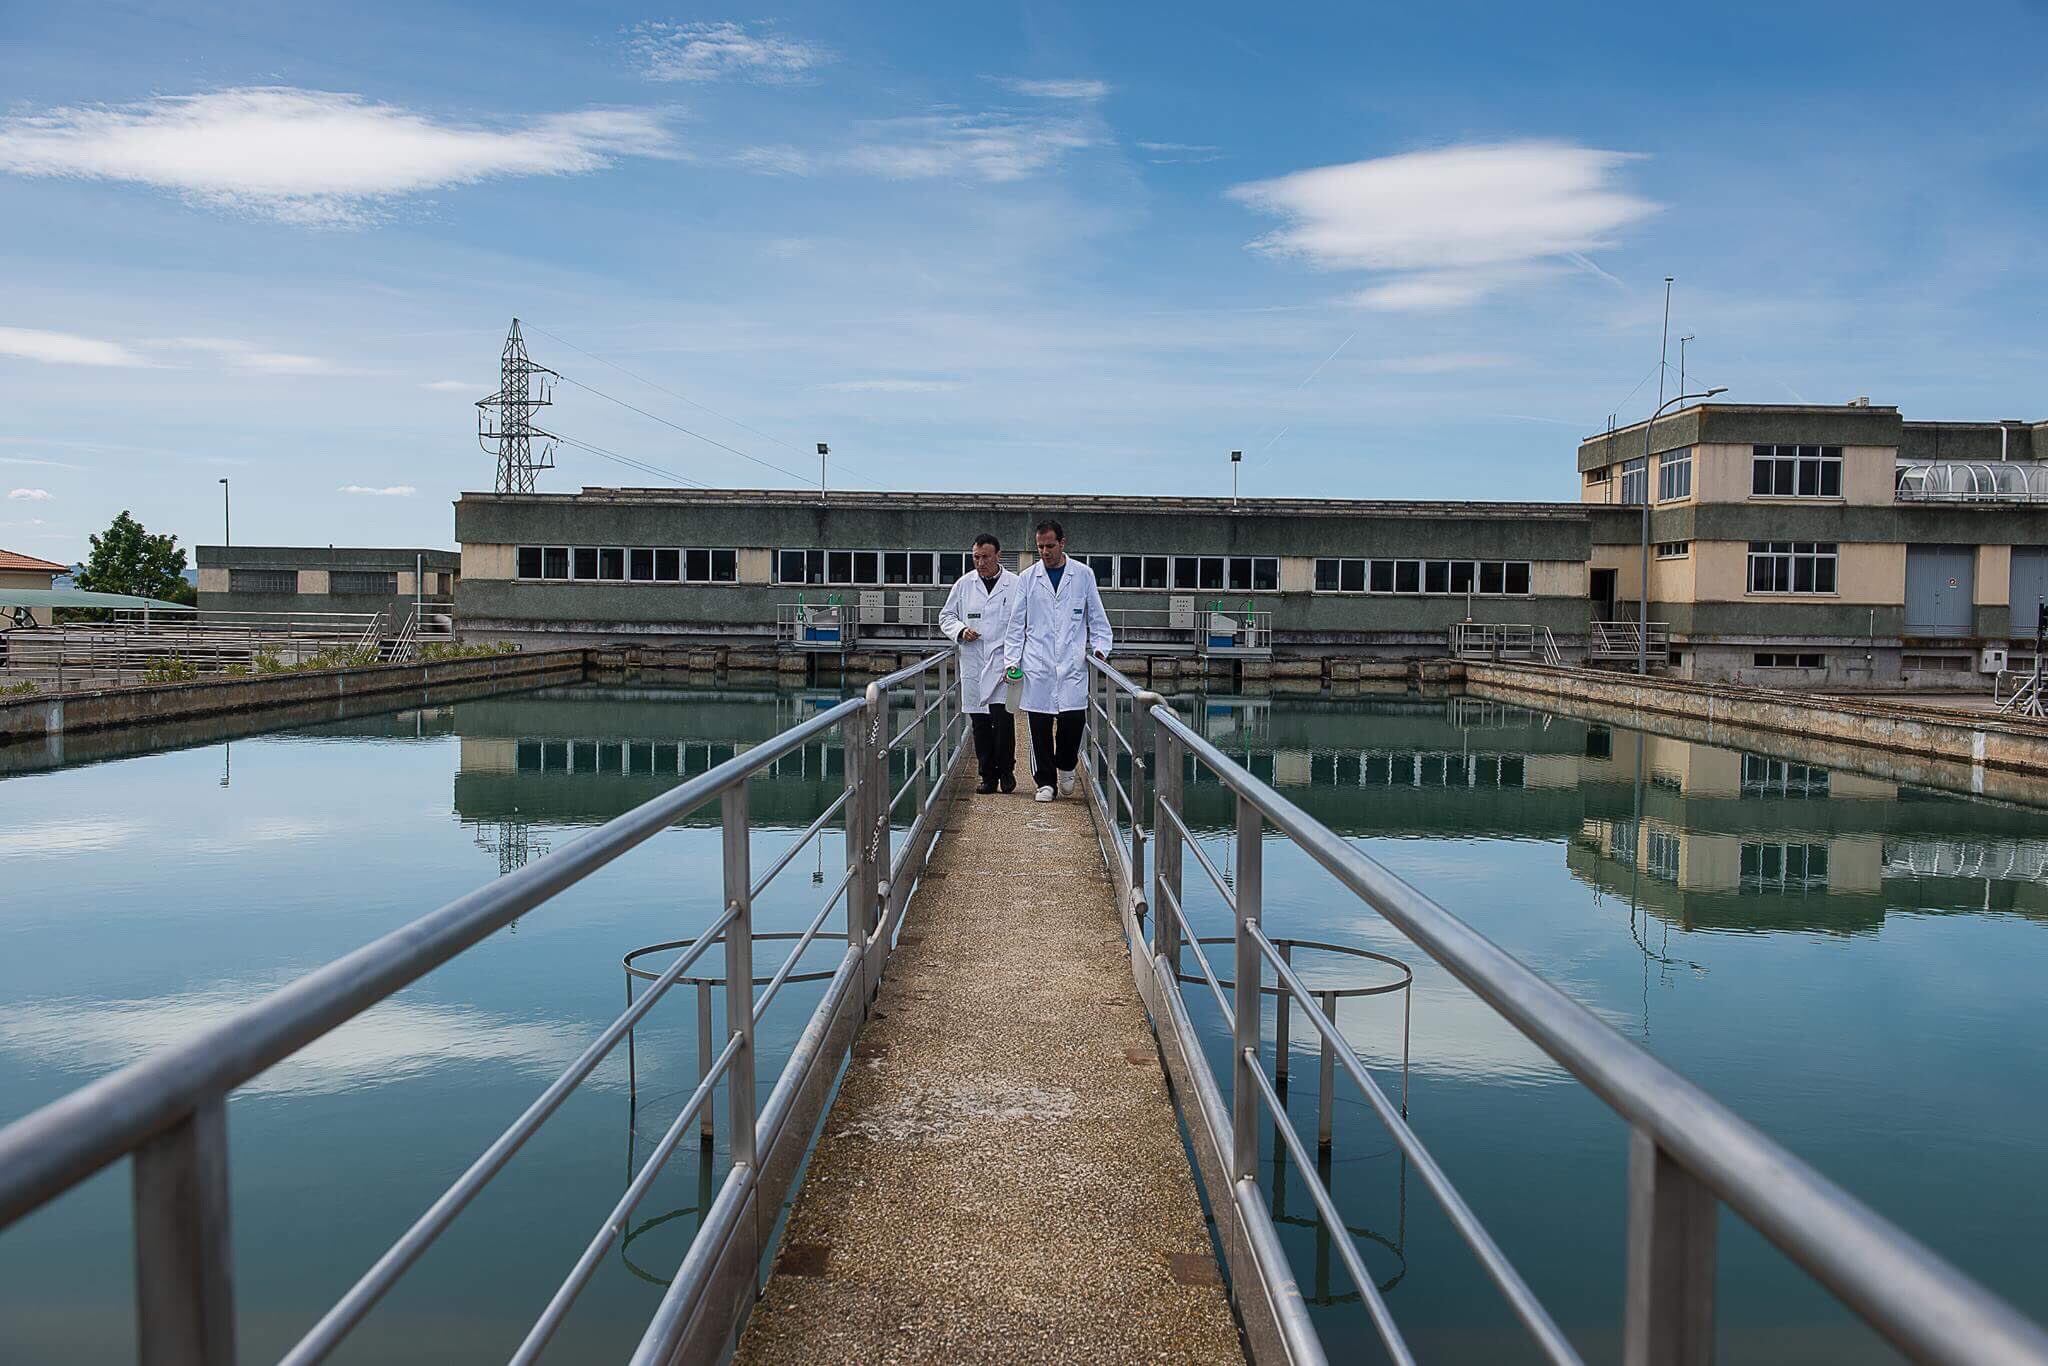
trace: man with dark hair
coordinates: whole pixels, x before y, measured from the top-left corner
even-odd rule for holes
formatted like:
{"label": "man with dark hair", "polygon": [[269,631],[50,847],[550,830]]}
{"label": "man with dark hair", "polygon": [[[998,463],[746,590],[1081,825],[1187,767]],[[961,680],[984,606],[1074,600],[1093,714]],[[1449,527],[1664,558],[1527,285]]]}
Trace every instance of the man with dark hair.
{"label": "man with dark hair", "polygon": [[1006,706],[1003,647],[1017,595],[1018,575],[1002,567],[998,538],[986,532],[976,538],[972,550],[973,568],[955,583],[939,616],[940,629],[957,646],[962,710],[969,715],[974,737],[980,777],[978,793],[1014,792],[1015,723]]}
{"label": "man with dark hair", "polygon": [[1086,715],[1088,688],[1086,657],[1090,651],[1106,659],[1112,645],[1112,633],[1091,568],[1066,556],[1064,528],[1050,517],[1037,525],[1035,537],[1039,560],[1019,577],[1017,605],[1011,613],[1003,653],[1005,670],[1023,677],[1021,706],[1030,720],[1037,802],[1074,792],[1080,742]]}

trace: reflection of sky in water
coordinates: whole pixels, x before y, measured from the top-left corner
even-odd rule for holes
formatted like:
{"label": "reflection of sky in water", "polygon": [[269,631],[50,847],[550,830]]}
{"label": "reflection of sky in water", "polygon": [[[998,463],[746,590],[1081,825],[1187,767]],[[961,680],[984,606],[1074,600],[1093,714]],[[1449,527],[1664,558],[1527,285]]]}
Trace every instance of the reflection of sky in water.
{"label": "reflection of sky in water", "polygon": [[[1209,712],[1230,748],[1305,808],[1836,1179],[2032,1312],[2048,1312],[2048,1043],[2034,1009],[2048,966],[2048,895],[2035,872],[2046,822],[2033,810],[1946,797],[1865,774],[1828,774],[1506,708],[1277,704]],[[783,701],[562,689],[0,780],[0,1121],[230,1014],[263,993],[486,881],[524,845],[554,848],[799,714]],[[700,823],[674,829],[245,1088],[231,1109],[245,1356],[274,1355],[323,1309],[623,1004],[621,953],[693,932],[717,902],[716,830]],[[1265,843],[1266,918],[1273,933],[1370,947],[1414,966],[1410,1109],[1415,1125],[1590,1360],[1613,1360],[1621,1283],[1623,1127],[1533,1046],[1277,837]],[[627,1119],[623,1050],[593,1077],[364,1328],[358,1360],[502,1360],[624,1184]],[[1359,1102],[1341,1083],[1332,1181],[1378,1275],[1406,1269],[1389,1301],[1428,1360],[1518,1360],[1527,1346]],[[132,1360],[126,1175],[114,1172],[0,1238],[0,1360]],[[1878,1353],[1772,1254],[1730,1224],[1722,1258],[1723,1351],[1732,1360],[1864,1361]],[[693,1002],[684,994],[661,1005],[639,1037],[640,1134],[659,1134],[694,1079]],[[623,1356],[660,1291],[612,1260],[587,1293],[556,1354],[566,1361]],[[759,867],[840,788],[840,772],[815,754],[754,789]],[[1339,1023],[1392,1095],[1399,1093],[1401,997],[1342,1002]],[[788,868],[759,910],[763,929],[801,928],[819,895],[808,853]],[[696,1147],[686,1142],[640,1214],[651,1219],[698,1202]],[[771,1076],[816,996],[791,986],[767,1022],[763,1067]],[[1314,1034],[1296,1020],[1290,1110],[1314,1133]],[[653,1227],[632,1249],[639,1267],[672,1268],[695,1224],[687,1215]],[[1196,786],[1189,816],[1227,870],[1226,799]],[[1314,1235],[1291,1223],[1284,1234],[1313,1300],[1346,1288],[1318,1276]],[[1189,860],[1189,907],[1204,936],[1228,933],[1226,913]],[[1386,980],[1387,969],[1307,956],[1309,981]],[[1228,1054],[1214,1003],[1198,984],[1185,995],[1218,1063]],[[1364,1339],[1355,1304],[1317,1307],[1344,1352]]]}

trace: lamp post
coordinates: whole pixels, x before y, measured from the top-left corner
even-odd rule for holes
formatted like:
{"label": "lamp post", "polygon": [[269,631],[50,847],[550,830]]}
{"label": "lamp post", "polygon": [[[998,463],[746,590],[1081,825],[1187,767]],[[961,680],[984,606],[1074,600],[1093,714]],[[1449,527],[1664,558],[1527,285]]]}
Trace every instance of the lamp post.
{"label": "lamp post", "polygon": [[223,513],[224,547],[231,547],[231,525],[229,495],[229,479],[221,476],[218,481],[223,488]]}
{"label": "lamp post", "polygon": [[1646,423],[1641,467],[1642,485],[1640,584],[1640,602],[1638,626],[1638,675],[1647,676],[1648,593],[1650,510],[1652,501],[1649,486],[1649,459],[1654,424],[1668,407],[1693,399],[1705,399],[1726,392],[1726,386],[1716,386],[1701,393],[1677,395],[1661,404]]}
{"label": "lamp post", "polygon": [[828,444],[824,442],[817,442],[816,447],[817,453],[820,459],[820,482],[821,504],[828,500],[826,469],[826,463],[829,452]]}
{"label": "lamp post", "polygon": [[1238,502],[1238,488],[1239,472],[1242,460],[1242,450],[1231,450],[1230,455],[1230,461],[1232,468],[1233,487],[1232,496],[1232,509],[1236,509]]}

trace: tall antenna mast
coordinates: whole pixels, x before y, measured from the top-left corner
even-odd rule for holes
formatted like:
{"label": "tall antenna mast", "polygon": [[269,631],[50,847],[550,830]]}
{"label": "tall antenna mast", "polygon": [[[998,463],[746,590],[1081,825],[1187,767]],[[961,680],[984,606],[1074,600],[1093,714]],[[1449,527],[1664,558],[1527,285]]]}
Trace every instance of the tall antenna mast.
{"label": "tall antenna mast", "polygon": [[[554,436],[531,424],[535,409],[552,404],[552,381],[558,374],[529,360],[517,317],[512,320],[501,356],[501,384],[498,391],[477,403],[479,445],[497,455],[496,493],[534,493],[538,471],[553,468]],[[545,442],[536,459],[532,446],[536,436]]]}

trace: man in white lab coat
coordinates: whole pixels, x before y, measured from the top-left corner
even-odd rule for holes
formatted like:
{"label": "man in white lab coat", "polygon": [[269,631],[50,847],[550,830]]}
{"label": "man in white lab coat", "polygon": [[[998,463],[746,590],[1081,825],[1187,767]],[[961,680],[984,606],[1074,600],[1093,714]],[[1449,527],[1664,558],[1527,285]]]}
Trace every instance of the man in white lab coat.
{"label": "man in white lab coat", "polygon": [[1018,604],[1012,611],[1003,650],[1005,669],[1022,668],[1022,708],[1027,714],[1031,730],[1037,802],[1073,793],[1088,696],[1087,652],[1106,658],[1112,646],[1112,633],[1091,568],[1066,556],[1064,531],[1059,522],[1048,518],[1037,525],[1035,537],[1039,560],[1018,577]]}
{"label": "man in white lab coat", "polygon": [[979,771],[978,793],[1015,791],[1015,723],[1006,706],[1003,647],[1012,610],[1017,601],[1018,575],[1002,566],[998,538],[985,533],[977,537],[972,549],[973,567],[953,587],[939,617],[940,630],[957,645],[962,709],[971,719]]}

